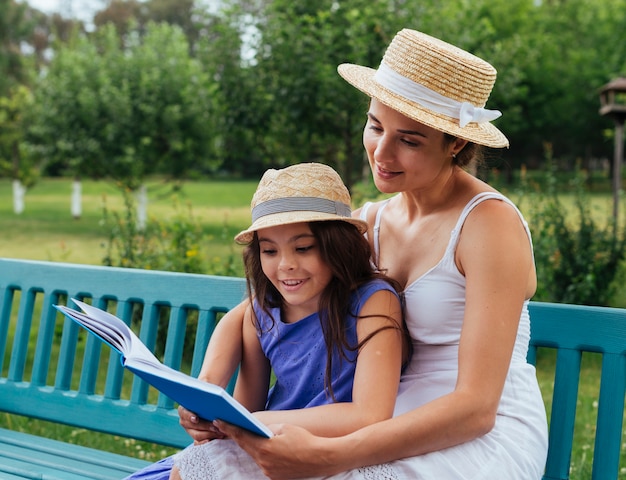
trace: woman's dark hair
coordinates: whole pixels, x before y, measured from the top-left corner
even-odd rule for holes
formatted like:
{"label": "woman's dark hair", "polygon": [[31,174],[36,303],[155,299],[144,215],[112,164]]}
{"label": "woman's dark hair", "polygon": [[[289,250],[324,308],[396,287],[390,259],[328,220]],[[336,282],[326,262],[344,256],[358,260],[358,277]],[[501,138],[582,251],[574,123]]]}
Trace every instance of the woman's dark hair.
{"label": "woman's dark hair", "polygon": [[[462,150],[458,152],[455,159],[452,162],[460,167],[468,167],[473,166],[478,167],[481,163],[483,159],[483,151],[482,146],[469,141]],[[444,132],[444,147],[454,142],[458,137]]]}
{"label": "woman's dark hair", "polygon": [[[371,263],[371,253],[370,244],[354,225],[341,221],[316,221],[308,224],[318,244],[322,260],[329,266],[332,272],[332,279],[322,293],[319,306],[319,316],[327,350],[327,364],[324,384],[327,391],[334,400],[331,377],[333,352],[338,351],[342,359],[347,359],[346,351],[357,351],[373,336],[383,330],[395,327],[384,327],[372,333],[357,345],[350,345],[346,337],[344,324],[349,315],[356,317],[356,312],[350,312],[350,296],[359,286],[373,279],[379,278],[388,281],[398,293],[402,292],[399,284],[381,272],[375,271]],[[282,297],[262,271],[258,238],[255,232],[253,239],[244,249],[243,255],[248,287],[249,299],[254,294],[259,307],[271,318],[270,308],[282,307]],[[408,334],[403,323],[396,327],[403,332],[408,352]]]}

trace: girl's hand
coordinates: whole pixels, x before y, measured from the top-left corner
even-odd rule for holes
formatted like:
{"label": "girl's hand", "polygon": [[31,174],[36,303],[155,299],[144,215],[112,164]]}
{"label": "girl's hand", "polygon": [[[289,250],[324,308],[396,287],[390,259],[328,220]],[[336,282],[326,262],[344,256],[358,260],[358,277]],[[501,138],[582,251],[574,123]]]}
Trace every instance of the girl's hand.
{"label": "girl's hand", "polygon": [[193,413],[179,405],[178,409],[180,425],[184,428],[194,441],[195,446],[216,439],[223,439],[227,436],[219,430],[212,422],[203,420]]}
{"label": "girl's hand", "polygon": [[334,449],[334,442],[338,439],[318,437],[313,435],[303,428],[288,424],[275,424],[270,426],[275,436],[269,439],[253,434],[245,430],[222,421],[216,420],[215,425],[223,434],[232,439],[253,458],[264,474],[273,480],[278,480],[326,475],[337,473],[343,470],[336,462],[333,457]]}

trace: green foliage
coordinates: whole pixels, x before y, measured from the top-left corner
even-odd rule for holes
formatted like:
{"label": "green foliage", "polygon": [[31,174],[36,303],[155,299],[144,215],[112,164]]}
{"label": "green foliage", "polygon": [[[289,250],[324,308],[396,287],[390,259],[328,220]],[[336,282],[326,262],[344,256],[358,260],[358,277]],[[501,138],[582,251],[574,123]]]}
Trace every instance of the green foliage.
{"label": "green foliage", "polygon": [[[414,28],[447,40],[490,61],[500,73],[487,106],[501,110],[504,116],[496,122],[512,142],[508,157],[514,168],[524,163],[532,169],[540,165],[543,142],[548,141],[571,168],[574,159],[611,157],[612,143],[605,134],[613,125],[598,114],[598,88],[626,71],[626,44],[623,40],[623,27],[626,23],[626,0],[570,0],[566,2],[523,0],[348,0],[340,2],[330,0],[270,1],[226,0],[215,3],[168,0],[115,0],[95,16],[95,32],[70,35],[71,25],[49,28],[58,18],[42,23],[38,17],[31,33],[30,11],[13,0],[0,5],[0,92],[4,81],[39,79],[33,91],[37,100],[24,135],[50,173],[113,178],[134,189],[147,174],[158,173],[177,178],[206,176],[222,169],[249,178],[258,176],[268,167],[317,160],[336,167],[349,186],[361,179],[363,161],[361,136],[368,99],[337,76],[336,66],[347,61],[376,68],[392,36],[403,27]],[[36,65],[47,45],[53,45],[49,68],[39,76]],[[25,42],[36,52],[32,62],[23,62],[17,45]]]}
{"label": "green foliage", "polygon": [[71,44],[60,49],[52,60],[48,73],[40,79],[35,92],[36,99],[28,124],[28,140],[40,155],[54,165],[56,170],[74,175],[95,178],[108,177],[116,180],[125,188],[136,189],[148,175],[158,173],[177,179],[186,177],[193,171],[199,171],[216,166],[212,154],[216,139],[211,136],[212,122],[215,117],[214,82],[205,74],[203,66],[190,56],[188,44],[181,29],[164,24],[149,24],[143,37],[136,32],[127,35],[122,44],[112,25],[99,29],[93,37],[77,36]]}
{"label": "green foliage", "polygon": [[177,212],[170,220],[161,220],[154,218],[149,218],[144,228],[139,228],[136,216],[136,207],[132,192],[126,191],[124,195],[124,208],[123,213],[108,210],[105,203],[103,210],[103,226],[107,232],[106,251],[102,263],[107,266],[112,266],[193,273],[207,273],[221,275],[236,275],[234,263],[234,250],[226,259],[205,258],[201,245],[204,239],[204,232],[201,224],[193,217],[191,206],[181,213],[179,205],[173,205]]}
{"label": "green foliage", "polygon": [[536,203],[530,221],[533,232],[534,249],[538,276],[538,289],[535,300],[592,305],[609,305],[613,299],[624,273],[624,260],[626,256],[626,227],[619,230],[615,220],[611,216],[602,224],[595,219],[590,205],[588,193],[585,188],[585,175],[579,169],[575,172],[572,182],[575,196],[574,203],[575,215],[571,213],[557,194],[553,159],[549,150],[546,161],[547,167],[545,173],[548,186],[544,199]]}
{"label": "green foliage", "polygon": [[263,105],[265,98],[255,71],[245,62],[250,50],[244,51],[243,38],[250,23],[245,11],[239,8],[233,8],[228,15],[214,15],[206,13],[200,18],[207,26],[195,46],[195,54],[204,66],[209,77],[220,79],[212,97],[218,105],[219,117],[212,132],[217,142],[214,155],[226,171],[249,178],[258,178],[264,170],[265,149],[263,144],[266,137],[266,124],[268,120]]}
{"label": "green foliage", "polygon": [[0,5],[0,96],[6,95],[12,89],[21,84],[27,83],[29,72],[27,68],[28,63],[27,56],[22,52],[21,45],[32,39],[35,23],[28,11],[28,6],[25,1],[19,3],[14,0],[1,0]]}
{"label": "green foliage", "polygon": [[[279,166],[306,161],[321,161],[337,168],[348,186],[359,180],[363,163],[361,136],[368,99],[336,74],[336,65],[347,61],[376,68],[392,36],[403,27],[414,28],[434,35],[475,53],[493,64],[500,73],[488,105],[504,112],[504,116],[496,122],[511,140],[510,160],[514,167],[524,163],[534,168],[540,162],[543,142],[550,141],[561,158],[594,157],[608,156],[611,148],[602,133],[608,124],[598,113],[598,88],[626,68],[626,51],[620,39],[626,19],[626,0],[549,2],[536,2],[532,0],[420,0],[371,2],[360,0],[334,2],[329,0],[292,2],[287,0],[253,3],[240,0],[231,0],[215,21],[227,29],[234,25],[246,25],[240,33],[255,32],[248,50],[254,57],[237,63],[228,58],[228,65],[209,48],[205,63],[218,67],[225,106],[224,155],[230,156],[225,166],[243,172],[261,171],[265,166]],[[219,47],[231,52],[242,50],[242,43],[220,35]]]}
{"label": "green foliage", "polygon": [[246,87],[245,104],[239,98],[230,96],[236,103],[227,105],[242,113],[244,109],[252,116],[245,117],[258,134],[247,158],[261,158],[263,169],[268,166],[276,167],[302,162],[318,161],[337,167],[346,183],[351,184],[358,176],[362,162],[360,132],[365,116],[366,98],[340,78],[336,70],[337,64],[349,61],[361,61],[369,65],[378,64],[386,44],[402,22],[399,10],[392,8],[401,3],[392,1],[368,2],[361,0],[348,2],[279,0],[264,3],[251,14],[245,7],[245,2],[231,1],[229,9],[224,11],[225,24],[237,25],[243,17],[256,35],[250,49],[255,54],[248,62],[244,62],[225,87],[233,86],[241,93],[242,84],[235,81],[240,78]]}
{"label": "green foliage", "polygon": [[33,100],[31,91],[26,86],[18,86],[10,90],[8,97],[0,97],[0,177],[7,177],[21,182],[27,188],[32,187],[37,181],[39,174],[39,170],[32,160],[27,147],[23,142],[22,131],[24,123],[24,110],[28,108]]}

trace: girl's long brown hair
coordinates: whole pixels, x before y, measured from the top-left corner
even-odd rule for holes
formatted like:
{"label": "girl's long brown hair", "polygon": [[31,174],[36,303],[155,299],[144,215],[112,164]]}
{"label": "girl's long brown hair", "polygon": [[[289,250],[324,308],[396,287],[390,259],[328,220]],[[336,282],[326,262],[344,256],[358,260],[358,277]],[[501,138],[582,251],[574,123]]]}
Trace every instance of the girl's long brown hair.
{"label": "girl's long brown hair", "polygon": [[[383,279],[390,283],[399,294],[401,289],[398,283],[381,272],[374,270],[372,265],[370,244],[354,225],[341,221],[319,221],[308,224],[317,242],[322,260],[329,266],[332,272],[332,279],[322,293],[318,311],[327,351],[326,373],[324,383],[327,391],[334,401],[332,386],[332,362],[333,352],[337,351],[342,359],[347,359],[346,351],[355,351],[361,348],[368,340],[381,331],[390,328],[396,328],[404,333],[405,353],[409,351],[410,344],[404,322],[400,325],[380,328],[356,345],[350,345],[346,337],[345,328],[345,319],[350,315],[356,317],[358,312],[350,312],[350,295],[361,285],[373,279]],[[275,322],[268,310],[278,307],[282,309],[282,297],[262,271],[258,238],[255,232],[253,240],[245,247],[243,255],[248,287],[249,298],[256,297],[257,305]],[[257,322],[256,327],[260,328]]]}

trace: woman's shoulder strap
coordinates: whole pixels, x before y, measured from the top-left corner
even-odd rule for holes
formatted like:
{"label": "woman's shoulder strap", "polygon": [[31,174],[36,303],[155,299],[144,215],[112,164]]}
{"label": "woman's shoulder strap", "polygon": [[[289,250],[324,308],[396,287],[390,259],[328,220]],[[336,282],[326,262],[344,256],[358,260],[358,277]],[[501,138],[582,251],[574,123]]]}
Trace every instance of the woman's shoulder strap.
{"label": "woman's shoulder strap", "polygon": [[474,196],[465,206],[460,216],[454,229],[451,241],[452,244],[456,244],[461,229],[467,217],[476,206],[487,200],[494,199],[502,201],[512,206],[518,215],[525,229],[531,243],[532,248],[532,236],[528,224],[523,215],[516,205],[508,198],[499,192],[491,191],[482,192]]}
{"label": "woman's shoulder strap", "polygon": [[373,261],[376,266],[378,264],[379,254],[379,234],[382,217],[382,213],[389,201],[389,198],[383,201],[374,203],[370,202],[365,203],[362,208],[360,214],[360,219],[372,224],[368,221],[369,215],[369,211],[371,206],[375,216],[372,229],[373,235],[372,242],[374,251],[373,254]]}

